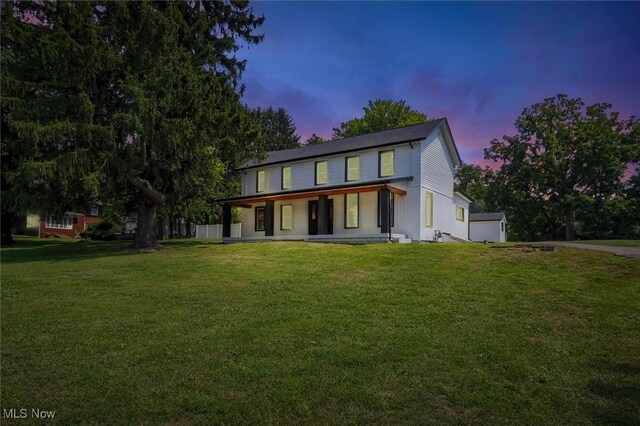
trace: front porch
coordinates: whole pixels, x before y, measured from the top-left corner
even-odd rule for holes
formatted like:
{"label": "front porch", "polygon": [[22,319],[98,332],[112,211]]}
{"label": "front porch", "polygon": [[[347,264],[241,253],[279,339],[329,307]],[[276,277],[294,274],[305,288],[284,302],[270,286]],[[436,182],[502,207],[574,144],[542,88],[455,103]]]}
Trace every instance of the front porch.
{"label": "front porch", "polygon": [[[360,235],[330,234],[320,235],[316,235],[278,236],[274,236],[269,238],[235,237],[223,238],[223,243],[239,243],[256,242],[279,241],[299,241],[312,242],[333,243],[356,244],[381,243],[389,242],[389,235],[378,234]],[[409,243],[412,241],[406,238],[405,234],[391,233],[391,241],[401,243]]]}
{"label": "front porch", "polygon": [[[405,182],[398,181],[395,185],[389,180],[355,185],[345,185],[300,191],[293,191],[220,200],[223,204],[223,241],[228,243],[241,242],[276,241],[301,241],[359,243],[384,242],[391,240],[406,242],[406,236],[403,229],[394,222],[394,213],[397,204],[403,203],[407,191],[400,186]],[[232,212],[233,207],[241,208],[242,238],[234,238],[230,237]]]}

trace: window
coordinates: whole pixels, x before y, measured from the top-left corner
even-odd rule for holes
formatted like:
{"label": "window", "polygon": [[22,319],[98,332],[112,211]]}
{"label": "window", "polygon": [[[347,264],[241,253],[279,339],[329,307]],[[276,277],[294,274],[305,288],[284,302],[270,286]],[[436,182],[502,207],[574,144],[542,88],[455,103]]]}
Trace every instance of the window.
{"label": "window", "polygon": [[456,219],[459,221],[464,221],[464,208],[460,206],[456,206]]}
{"label": "window", "polygon": [[68,229],[72,229],[74,221],[72,217],[65,216],[61,218],[52,216],[46,216],[45,227],[47,228]]}
{"label": "window", "polygon": [[504,222],[501,222],[501,231],[504,231]]}
{"label": "window", "polygon": [[292,205],[288,204],[290,205],[281,205],[280,211],[281,215],[281,230],[291,230],[292,228]]}
{"label": "window", "polygon": [[289,166],[283,166],[281,170],[281,189],[291,189],[291,167]]}
{"label": "window", "polygon": [[265,178],[266,172],[263,170],[262,170],[257,171],[256,179],[257,177],[256,186],[256,192],[264,192],[265,190]]}
{"label": "window", "polygon": [[379,152],[379,177],[387,177],[395,175],[394,158],[394,150],[390,150],[388,151],[383,151]]}
{"label": "window", "polygon": [[98,207],[91,207],[90,211],[90,215],[93,216],[98,216],[99,212],[99,211]]}
{"label": "window", "polygon": [[360,156],[350,156],[345,158],[345,181],[354,181],[360,179]]}
{"label": "window", "polygon": [[264,231],[265,229],[265,206],[255,207],[255,231]]}
{"label": "window", "polygon": [[319,161],[315,163],[315,185],[322,185],[328,183],[328,161]]}
{"label": "window", "polygon": [[[394,224],[394,208],[395,200],[394,193],[390,193],[390,224],[393,228]],[[378,227],[381,227],[382,221],[382,205],[381,201],[382,201],[381,193],[382,192],[378,191]]]}
{"label": "window", "polygon": [[430,192],[425,192],[425,227],[430,228],[432,228],[433,224],[433,194]]}
{"label": "window", "polygon": [[345,194],[345,228],[358,228],[359,214],[359,193],[353,194]]}

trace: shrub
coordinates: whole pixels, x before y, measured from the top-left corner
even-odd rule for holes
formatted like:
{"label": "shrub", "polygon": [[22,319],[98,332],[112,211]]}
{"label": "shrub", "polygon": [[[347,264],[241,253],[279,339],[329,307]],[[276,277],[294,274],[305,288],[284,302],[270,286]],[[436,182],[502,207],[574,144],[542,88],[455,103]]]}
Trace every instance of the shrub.
{"label": "shrub", "polygon": [[113,230],[114,226],[111,222],[104,220],[89,224],[86,230],[79,234],[84,238],[90,238],[91,240],[95,240],[108,241],[115,240],[116,236]]}

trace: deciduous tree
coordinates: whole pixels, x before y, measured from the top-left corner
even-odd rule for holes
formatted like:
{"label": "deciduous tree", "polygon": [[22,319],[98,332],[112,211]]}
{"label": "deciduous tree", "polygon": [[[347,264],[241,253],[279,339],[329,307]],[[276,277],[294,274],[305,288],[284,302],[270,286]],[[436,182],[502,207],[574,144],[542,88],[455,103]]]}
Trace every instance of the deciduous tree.
{"label": "deciduous tree", "polygon": [[639,123],[634,117],[624,120],[615,112],[610,112],[611,105],[604,103],[587,105],[579,98],[572,99],[564,95],[558,95],[526,108],[515,124],[518,134],[492,140],[490,148],[485,150],[485,157],[501,163],[496,175],[494,192],[498,193],[502,204],[509,207],[512,213],[511,217],[524,233],[527,227],[528,237],[562,237],[569,241],[575,238],[576,221],[587,220],[587,211],[606,216],[608,211],[604,208],[618,197],[623,185],[623,177],[628,164],[639,161]]}
{"label": "deciduous tree", "polygon": [[333,139],[355,136],[389,129],[427,122],[427,116],[409,107],[404,100],[396,101],[378,99],[374,101],[369,101],[368,106],[363,108],[364,112],[363,117],[354,119],[341,123],[339,127],[333,129]]}
{"label": "deciduous tree", "polygon": [[470,213],[484,212],[486,208],[485,203],[487,181],[490,180],[493,174],[491,170],[487,168],[483,170],[480,166],[471,164],[462,164],[456,171],[456,176],[455,189],[471,197],[474,201],[470,206]]}

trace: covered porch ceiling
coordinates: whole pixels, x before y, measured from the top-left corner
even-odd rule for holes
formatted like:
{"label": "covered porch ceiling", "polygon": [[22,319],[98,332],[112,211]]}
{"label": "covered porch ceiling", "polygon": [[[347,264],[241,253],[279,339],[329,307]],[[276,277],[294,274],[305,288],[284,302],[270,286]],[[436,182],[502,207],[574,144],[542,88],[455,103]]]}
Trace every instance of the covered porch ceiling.
{"label": "covered porch ceiling", "polygon": [[[218,200],[224,204],[236,207],[251,208],[253,204],[268,201],[277,201],[307,198],[313,198],[321,196],[329,196],[356,193],[371,192],[376,192],[386,188],[392,193],[399,195],[406,195],[406,191],[397,187],[390,185],[392,181],[379,182],[356,185],[343,185],[318,189],[315,188],[296,192],[292,191],[269,194],[264,194]],[[408,178],[402,180],[406,181],[412,179]]]}

